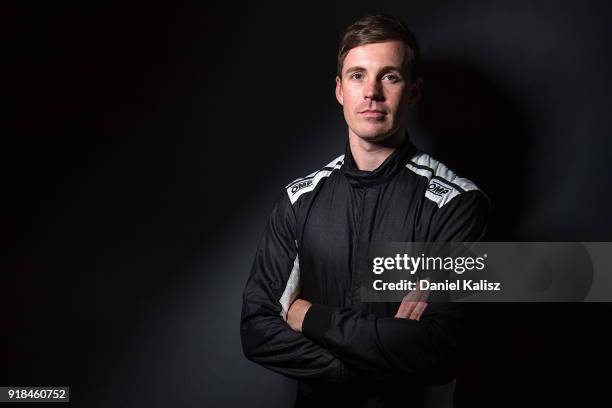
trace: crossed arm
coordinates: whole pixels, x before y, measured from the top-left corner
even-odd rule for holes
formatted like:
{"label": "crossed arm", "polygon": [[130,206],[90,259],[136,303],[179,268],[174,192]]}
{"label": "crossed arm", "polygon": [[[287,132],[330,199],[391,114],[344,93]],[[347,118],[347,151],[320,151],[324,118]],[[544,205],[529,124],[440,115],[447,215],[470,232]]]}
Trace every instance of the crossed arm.
{"label": "crossed arm", "polygon": [[[428,304],[427,302],[428,294],[424,291],[416,290],[409,293],[401,303],[394,317],[397,318],[405,318],[413,320],[420,320],[421,316]],[[295,332],[302,332],[302,327],[305,316],[312,304],[306,300],[300,299],[296,299],[291,305],[287,315],[287,323]]]}
{"label": "crossed arm", "polygon": [[[349,308],[334,308],[321,304],[313,304],[303,299],[296,299],[283,306],[281,300],[298,256],[295,244],[295,216],[288,199],[281,199],[275,207],[259,245],[251,273],[244,292],[241,331],[243,350],[247,358],[274,371],[295,379],[317,379],[334,382],[349,382],[360,379],[380,379],[408,377],[427,384],[442,384],[455,377],[458,353],[458,339],[462,317],[459,305],[434,303],[428,305],[417,291],[402,302],[394,318],[382,318]],[[428,238],[433,241],[478,241],[484,232],[485,222],[479,196],[471,195],[447,208],[433,222],[441,226]]]}

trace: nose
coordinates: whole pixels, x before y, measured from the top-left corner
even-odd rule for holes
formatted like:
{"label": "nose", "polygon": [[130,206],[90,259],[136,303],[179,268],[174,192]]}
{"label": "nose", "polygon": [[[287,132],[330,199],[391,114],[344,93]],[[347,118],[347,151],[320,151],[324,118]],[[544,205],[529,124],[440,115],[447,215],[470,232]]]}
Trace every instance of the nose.
{"label": "nose", "polygon": [[376,79],[372,79],[367,81],[364,88],[364,99],[382,100],[383,98],[380,82]]}

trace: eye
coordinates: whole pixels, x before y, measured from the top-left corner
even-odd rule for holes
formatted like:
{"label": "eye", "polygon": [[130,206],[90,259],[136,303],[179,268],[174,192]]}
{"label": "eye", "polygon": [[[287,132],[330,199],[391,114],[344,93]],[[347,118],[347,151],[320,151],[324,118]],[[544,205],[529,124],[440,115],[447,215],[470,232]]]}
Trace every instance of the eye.
{"label": "eye", "polygon": [[363,78],[363,74],[360,72],[355,72],[351,74],[350,77],[352,79],[358,80]]}
{"label": "eye", "polygon": [[398,75],[391,73],[387,74],[386,74],[381,78],[384,80],[388,80],[392,82],[397,82],[401,80],[401,77]]}

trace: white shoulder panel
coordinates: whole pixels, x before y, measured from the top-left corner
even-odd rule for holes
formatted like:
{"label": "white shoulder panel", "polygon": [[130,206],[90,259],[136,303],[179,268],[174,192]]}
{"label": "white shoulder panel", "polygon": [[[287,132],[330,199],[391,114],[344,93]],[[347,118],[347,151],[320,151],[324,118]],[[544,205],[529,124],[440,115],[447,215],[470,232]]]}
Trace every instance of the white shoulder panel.
{"label": "white shoulder panel", "polygon": [[289,277],[284,291],[279,301],[282,307],[281,315],[286,322],[287,319],[287,314],[290,307],[293,302],[299,294],[300,288],[300,275],[299,256],[297,255],[295,256],[293,267]]}
{"label": "white shoulder panel", "polygon": [[478,190],[478,188],[473,182],[466,178],[460,177],[445,165],[423,152],[419,152],[407,163],[406,167],[415,173],[428,179],[428,187],[425,194],[427,198],[436,203],[438,207],[442,207],[455,197],[464,192],[472,190]]}
{"label": "white shoulder panel", "polygon": [[344,162],[344,155],[341,155],[319,170],[312,173],[305,177],[299,178],[285,186],[292,205],[303,194],[312,191],[323,178],[327,177],[335,170],[340,168]]}

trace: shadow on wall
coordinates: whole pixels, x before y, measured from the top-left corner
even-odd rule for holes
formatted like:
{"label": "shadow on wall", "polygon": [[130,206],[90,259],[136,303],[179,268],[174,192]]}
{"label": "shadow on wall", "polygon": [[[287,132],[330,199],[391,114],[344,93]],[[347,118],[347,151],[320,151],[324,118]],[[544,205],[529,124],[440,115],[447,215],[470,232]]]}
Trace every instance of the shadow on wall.
{"label": "shadow on wall", "polygon": [[422,140],[415,137],[415,143],[420,146],[427,146],[426,150],[459,174],[472,180],[488,195],[491,201],[490,221],[485,241],[514,241],[517,234],[517,227],[523,215],[525,194],[522,190],[527,178],[527,161],[530,137],[526,115],[521,110],[520,101],[503,90],[499,83],[470,66],[459,62],[438,60],[424,63],[422,67],[424,82],[424,93],[418,107],[414,121]]}
{"label": "shadow on wall", "polygon": [[[609,308],[603,304],[547,303],[467,303],[466,342],[463,354],[464,363],[457,379],[454,400],[454,407],[471,407],[560,406],[601,405],[601,401],[609,401],[607,378],[597,373],[610,366],[610,336],[601,331],[601,324],[609,315]],[[490,196],[492,207],[485,241],[519,241],[518,229],[525,215],[526,203],[534,197],[527,197],[525,188],[530,173],[537,164],[531,161],[532,140],[537,136],[518,96],[504,89],[504,82],[494,80],[468,64],[446,60],[436,60],[423,65],[423,75],[425,82],[424,94],[413,122],[417,129],[415,143],[462,175],[474,181]]]}
{"label": "shadow on wall", "polygon": [[[491,212],[485,241],[515,241],[517,236],[517,227],[524,215],[525,195],[522,189],[526,181],[529,134],[529,124],[518,100],[503,89],[499,82],[489,78],[474,67],[455,61],[438,60],[423,64],[424,93],[414,119],[417,135],[423,139],[415,142],[459,174],[473,180],[491,199]],[[511,357],[523,354],[525,349],[517,341],[515,326],[519,323],[507,306],[496,304],[467,304],[469,319],[466,326],[465,362],[457,379],[454,395],[429,405],[437,408],[453,406],[486,406],[493,401],[498,402],[501,395],[508,395],[507,384],[512,384],[511,380],[499,375],[505,369],[515,374],[521,372],[521,358]],[[496,391],[483,393],[483,389]],[[533,379],[523,379],[527,384]]]}

